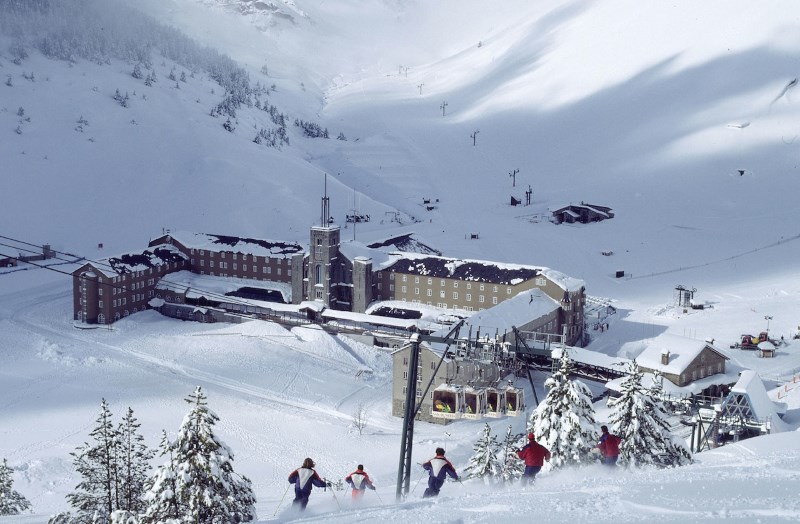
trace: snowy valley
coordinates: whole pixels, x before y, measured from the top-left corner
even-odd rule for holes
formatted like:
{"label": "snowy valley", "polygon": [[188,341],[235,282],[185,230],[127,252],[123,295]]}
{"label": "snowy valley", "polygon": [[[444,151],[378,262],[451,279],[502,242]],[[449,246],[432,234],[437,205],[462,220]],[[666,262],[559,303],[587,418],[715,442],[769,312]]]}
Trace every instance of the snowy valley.
{"label": "snowy valley", "polygon": [[[522,520],[628,522],[796,521],[800,519],[800,339],[800,278],[796,200],[800,192],[797,90],[800,8],[788,1],[643,4],[631,1],[558,3],[402,0],[358,2],[175,0],[32,2],[0,1],[0,259],[48,243],[65,259],[95,260],[136,250],[169,229],[309,243],[309,228],[319,222],[324,184],[344,241],[375,242],[406,233],[449,256],[548,267],[585,281],[587,295],[614,307],[607,330],[588,330],[591,340],[583,351],[614,358],[634,359],[663,333],[700,341],[715,339],[734,371],[753,369],[762,376],[769,398],[787,406],[773,433],[697,453],[692,464],[676,468],[605,469],[596,465],[542,472],[533,487],[469,480],[445,484],[438,500],[421,499],[426,474],[417,466],[408,499],[395,501],[402,420],[392,416],[392,354],[312,326],[289,329],[270,322],[203,324],[169,319],[151,310],[133,314],[104,329],[82,330],[73,326],[71,273],[79,264],[55,260],[0,269],[0,454],[14,470],[14,488],[30,501],[33,510],[0,522],[41,523],[70,507],[66,498],[79,481],[70,454],[86,442],[105,398],[116,422],[132,407],[147,445],[156,448],[164,431],[174,439],[189,406],[183,401],[200,385],[219,420],[214,430],[235,453],[234,469],[252,480],[257,521],[509,522]],[[356,506],[346,490],[314,490],[305,515],[290,514],[286,477],[310,456],[322,476],[339,480],[363,463],[378,488]],[[415,425],[414,463],[423,463],[442,445],[460,474],[484,429],[485,420]],[[554,224],[551,211],[580,201],[611,207],[614,218],[590,224]],[[742,334],[764,332],[787,341],[770,359],[734,347]],[[531,399],[525,416],[488,421],[493,434],[524,433],[534,406]],[[704,309],[675,307],[674,290],[678,284],[695,289]],[[607,423],[612,412],[603,398],[595,403],[597,423]],[[532,373],[539,400],[549,373]],[[365,413],[363,432],[354,427],[354,414]],[[347,223],[353,214],[371,216],[369,222]],[[516,379],[532,399],[527,377]],[[603,393],[603,384],[589,383],[594,394]]]}

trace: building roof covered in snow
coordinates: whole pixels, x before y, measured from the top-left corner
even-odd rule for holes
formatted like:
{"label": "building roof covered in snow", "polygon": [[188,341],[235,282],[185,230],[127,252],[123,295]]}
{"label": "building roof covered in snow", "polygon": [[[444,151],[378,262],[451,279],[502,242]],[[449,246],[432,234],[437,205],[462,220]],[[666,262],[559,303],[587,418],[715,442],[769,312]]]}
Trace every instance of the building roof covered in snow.
{"label": "building roof covered in snow", "polygon": [[398,272],[436,278],[445,278],[465,281],[484,282],[505,285],[516,285],[540,275],[545,276],[566,291],[575,291],[586,285],[582,280],[566,276],[562,273],[542,267],[477,260],[460,259],[411,253],[393,252],[392,257],[382,269],[388,269]]}
{"label": "building roof covered in snow", "polygon": [[168,263],[187,260],[187,258],[183,253],[173,246],[168,244],[159,244],[149,248],[139,253],[129,253],[90,262],[94,270],[109,278],[145,270]]}
{"label": "building roof covered in snow", "polygon": [[770,418],[776,418],[775,415],[779,415],[785,413],[786,409],[786,404],[772,401],[769,397],[763,382],[757,373],[751,369],[742,371],[739,379],[731,389],[730,395],[746,395],[749,401],[749,405],[754,417],[761,421]]}
{"label": "building roof covered in snow", "polygon": [[292,242],[264,239],[259,239],[226,235],[219,235],[178,231],[158,238],[156,241],[161,242],[167,237],[171,237],[188,248],[220,252],[226,252],[247,254],[264,257],[279,258],[289,257],[297,253],[305,253],[302,245]]}
{"label": "building roof covered in snow", "polygon": [[292,293],[291,284],[282,282],[204,275],[200,275],[189,271],[183,270],[165,276],[156,284],[156,289],[165,290],[186,294],[187,298],[197,298],[204,297],[209,300],[217,302],[226,300],[222,297],[229,296],[230,302],[242,303],[250,300],[228,294],[235,293],[245,288],[266,290],[279,292],[288,305],[292,300]]}
{"label": "building roof covered in snow", "polygon": [[513,327],[519,327],[536,319],[547,315],[560,309],[560,304],[538,288],[534,288],[522,292],[511,298],[493,307],[476,312],[467,319],[466,323],[483,329],[489,328],[493,330],[497,329],[501,332],[510,332]]}
{"label": "building roof covered in snow", "polygon": [[[679,375],[684,372],[703,351],[712,351],[727,360],[730,359],[710,342],[685,337],[668,333],[664,333],[653,339],[636,359],[638,364],[642,367],[668,374]],[[662,355],[668,354],[668,364],[662,364]]]}

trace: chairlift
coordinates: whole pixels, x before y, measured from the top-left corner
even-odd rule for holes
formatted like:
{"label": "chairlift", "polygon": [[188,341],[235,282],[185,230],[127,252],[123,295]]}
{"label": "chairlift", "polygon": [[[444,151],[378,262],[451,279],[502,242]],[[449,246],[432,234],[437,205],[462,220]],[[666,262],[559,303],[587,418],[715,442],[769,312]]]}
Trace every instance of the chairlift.
{"label": "chairlift", "polygon": [[525,412],[524,393],[522,389],[510,386],[506,390],[505,394],[506,398],[506,407],[507,409],[506,414],[509,416],[516,416],[521,415]]}
{"label": "chairlift", "polygon": [[506,409],[506,394],[505,390],[499,390],[495,388],[488,388],[485,390],[486,396],[486,411],[484,416],[492,418],[499,418],[505,415]]}
{"label": "chairlift", "polygon": [[433,390],[432,417],[452,420],[461,418],[464,411],[464,391],[462,387],[443,384]]}
{"label": "chairlift", "polygon": [[482,388],[478,389],[470,387],[464,389],[464,409],[463,418],[473,420],[477,420],[486,414],[486,390]]}

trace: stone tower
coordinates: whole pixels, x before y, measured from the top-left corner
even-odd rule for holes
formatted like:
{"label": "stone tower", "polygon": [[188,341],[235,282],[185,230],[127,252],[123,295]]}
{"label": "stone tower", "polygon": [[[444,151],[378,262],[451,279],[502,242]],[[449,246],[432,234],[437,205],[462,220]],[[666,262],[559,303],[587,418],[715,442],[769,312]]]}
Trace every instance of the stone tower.
{"label": "stone tower", "polygon": [[306,297],[310,300],[321,301],[327,307],[336,309],[337,303],[336,288],[338,284],[335,274],[339,264],[340,227],[334,224],[330,211],[330,202],[327,193],[327,183],[326,181],[325,195],[322,199],[320,225],[311,227],[308,266],[308,280]]}

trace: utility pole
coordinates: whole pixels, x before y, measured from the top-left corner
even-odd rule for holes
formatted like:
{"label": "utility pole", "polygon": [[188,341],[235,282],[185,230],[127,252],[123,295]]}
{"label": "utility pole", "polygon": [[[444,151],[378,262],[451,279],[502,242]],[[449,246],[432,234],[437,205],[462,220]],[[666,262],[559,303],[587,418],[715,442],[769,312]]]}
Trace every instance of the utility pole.
{"label": "utility pole", "polygon": [[765,320],[767,320],[767,326],[766,331],[769,332],[769,321],[772,320],[773,317],[771,316],[764,316]]}
{"label": "utility pole", "polygon": [[445,114],[445,110],[448,105],[449,104],[445,101],[444,100],[440,106],[440,107],[442,110],[442,115],[444,118]]}
{"label": "utility pole", "polygon": [[519,169],[514,169],[513,171],[509,172],[509,175],[512,179],[512,187],[515,187],[516,178],[516,174],[520,173],[519,172]]}
{"label": "utility pole", "polygon": [[422,95],[422,88],[424,85],[424,83],[421,83],[417,85],[417,86],[419,90],[419,94]]}
{"label": "utility pole", "polygon": [[529,184],[528,189],[525,193],[526,197],[526,206],[531,205],[532,195],[532,189],[530,185]]}
{"label": "utility pole", "polygon": [[473,140],[473,146],[477,145],[476,144],[476,139],[477,135],[479,132],[479,130],[475,130],[470,136]]}

